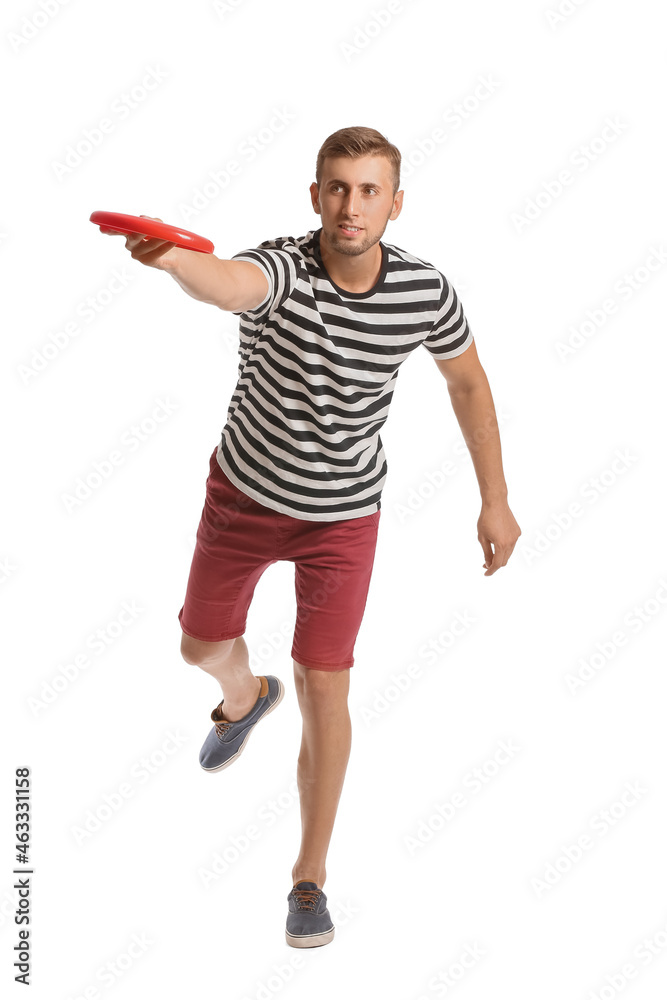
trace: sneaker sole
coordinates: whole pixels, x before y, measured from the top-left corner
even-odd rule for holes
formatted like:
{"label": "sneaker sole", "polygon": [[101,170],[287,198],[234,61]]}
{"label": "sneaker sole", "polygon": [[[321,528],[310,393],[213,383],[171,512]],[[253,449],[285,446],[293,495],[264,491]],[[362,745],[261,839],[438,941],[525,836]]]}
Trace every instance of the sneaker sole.
{"label": "sneaker sole", "polygon": [[293,935],[286,931],[286,940],[287,944],[293,947],[303,948],[320,946],[328,943],[333,939],[335,931],[335,926],[330,930],[321,934],[311,935],[303,935],[301,936]]}
{"label": "sneaker sole", "polygon": [[236,761],[240,756],[257,724],[269,715],[278,705],[283,699],[285,690],[284,685],[277,677],[279,688],[278,695],[275,701],[248,731],[242,743],[236,753],[228,760],[214,768],[207,768],[200,764],[200,766],[205,772],[210,773],[221,771]]}

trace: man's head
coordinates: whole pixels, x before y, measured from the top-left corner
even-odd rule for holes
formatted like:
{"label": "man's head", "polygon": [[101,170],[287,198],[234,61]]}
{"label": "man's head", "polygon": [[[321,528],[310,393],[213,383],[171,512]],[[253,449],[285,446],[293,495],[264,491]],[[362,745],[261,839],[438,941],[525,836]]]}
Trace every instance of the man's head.
{"label": "man's head", "polygon": [[[364,127],[349,127],[337,131],[326,139],[318,153],[316,167],[316,181],[310,187],[313,209],[322,216],[322,227],[328,246],[346,255],[358,255],[367,251],[381,239],[389,220],[397,218],[402,208],[403,192],[399,191],[401,155],[398,149],[376,130]],[[359,230],[355,237],[343,228],[346,222]]]}

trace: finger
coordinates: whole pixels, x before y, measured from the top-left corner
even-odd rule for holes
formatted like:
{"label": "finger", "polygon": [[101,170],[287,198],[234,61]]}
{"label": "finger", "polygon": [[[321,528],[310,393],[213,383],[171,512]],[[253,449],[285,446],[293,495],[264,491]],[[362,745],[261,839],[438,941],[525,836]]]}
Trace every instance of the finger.
{"label": "finger", "polygon": [[497,563],[497,555],[498,554],[494,553],[493,557],[487,560],[484,565],[485,571],[484,575],[488,576],[493,575],[499,567]]}
{"label": "finger", "polygon": [[514,549],[514,543],[503,543],[496,546],[496,554],[499,554],[499,566],[505,566],[508,562],[510,557]]}
{"label": "finger", "polygon": [[[138,233],[135,233],[128,235],[126,245],[127,249],[132,249],[136,246],[144,244],[151,241],[155,244],[162,242],[167,242],[161,237],[152,237],[146,234]],[[154,220],[158,222],[162,220]],[[143,217],[147,218],[149,217],[143,216]]]}
{"label": "finger", "polygon": [[491,575],[506,565],[510,554],[507,547],[505,546],[496,545],[492,561],[485,575]]}
{"label": "finger", "polygon": [[477,537],[482,547],[485,558],[484,566],[488,566],[491,564],[493,557],[493,551],[489,539],[485,537]]}
{"label": "finger", "polygon": [[131,250],[133,256],[136,255],[142,256],[146,253],[152,251],[166,242],[161,238],[157,238],[139,235],[133,235],[127,239],[127,248]]}
{"label": "finger", "polygon": [[[135,246],[150,238],[146,234],[134,233],[127,236],[126,244],[126,248],[131,249]],[[143,214],[138,217],[155,221],[162,222],[163,220]]]}
{"label": "finger", "polygon": [[138,252],[135,250],[132,254],[133,259],[141,260],[142,263],[150,264],[159,259],[176,246],[176,243],[161,241],[152,241],[150,242],[159,244],[151,250]]}
{"label": "finger", "polygon": [[515,549],[516,545],[516,540],[506,547],[506,562],[508,561]]}

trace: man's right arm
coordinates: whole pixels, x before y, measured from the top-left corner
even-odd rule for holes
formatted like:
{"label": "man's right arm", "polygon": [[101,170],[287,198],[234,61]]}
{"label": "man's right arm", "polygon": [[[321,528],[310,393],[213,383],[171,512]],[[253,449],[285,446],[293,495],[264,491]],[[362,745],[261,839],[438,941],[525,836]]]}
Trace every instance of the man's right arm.
{"label": "man's right arm", "polygon": [[[155,238],[147,238],[139,234],[126,235],[126,246],[133,258],[143,264],[168,272],[187,294],[194,298],[227,311],[244,311],[256,308],[265,299],[269,289],[267,278],[258,266],[247,261],[221,259],[212,254],[207,254],[178,247],[173,243]],[[125,235],[101,227],[102,232],[111,235]]]}
{"label": "man's right arm", "polygon": [[175,252],[178,256],[172,266],[165,268],[186,293],[194,298],[228,311],[244,311],[256,308],[265,299],[269,287],[266,277],[258,266],[248,261],[240,261],[221,259],[213,255],[175,248]]}

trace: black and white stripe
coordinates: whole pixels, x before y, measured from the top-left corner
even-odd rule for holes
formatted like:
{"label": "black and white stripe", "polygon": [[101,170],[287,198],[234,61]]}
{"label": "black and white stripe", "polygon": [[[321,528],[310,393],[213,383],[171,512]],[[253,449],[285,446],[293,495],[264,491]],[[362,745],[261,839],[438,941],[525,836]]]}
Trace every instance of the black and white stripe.
{"label": "black and white stripe", "polygon": [[380,509],[387,464],[380,433],[388,414],[400,365],[421,343],[437,359],[453,358],[468,349],[473,338],[457,292],[438,269],[401,249],[381,241],[382,269],[375,287],[364,293],[351,293],[336,286],[324,268],[319,247],[320,228],[298,239],[287,237],[267,241],[232,258],[257,263],[269,281],[266,299],[254,310],[234,313],[240,316],[239,378],[231,400],[217,455],[220,467],[239,489],[265,506],[300,519],[329,521],[366,516]]}

